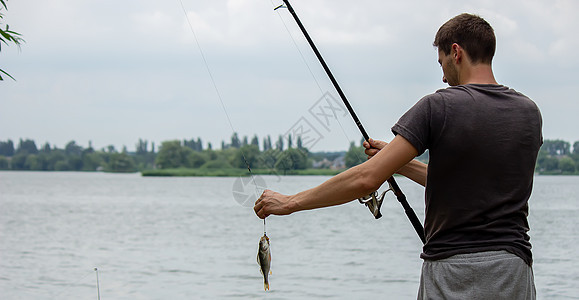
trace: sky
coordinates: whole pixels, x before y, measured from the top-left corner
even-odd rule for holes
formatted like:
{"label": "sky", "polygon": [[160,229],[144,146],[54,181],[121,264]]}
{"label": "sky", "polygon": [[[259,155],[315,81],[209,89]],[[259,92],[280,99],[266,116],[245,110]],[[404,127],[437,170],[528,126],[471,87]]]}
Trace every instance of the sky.
{"label": "sky", "polygon": [[[23,35],[26,42],[20,47],[1,45],[0,67],[17,79],[0,81],[0,141],[33,139],[39,147],[45,143],[61,148],[71,141],[98,149],[113,145],[119,150],[125,145],[130,152],[140,138],[160,146],[162,141],[201,139],[206,147],[209,141],[215,150],[235,132],[242,136],[273,137],[301,134],[311,151],[347,150],[350,141],[360,141],[361,134],[345,111],[336,93],[287,9],[272,10],[283,2],[277,0],[183,1],[119,0],[8,0],[3,23]],[[391,140],[390,128],[406,110],[425,95],[445,87],[432,40],[440,25],[457,14],[468,12],[480,15],[494,27],[497,38],[497,51],[492,65],[497,81],[529,96],[537,103],[543,115],[543,134],[545,139],[562,139],[571,143],[579,140],[579,58],[578,54],[579,2],[572,0],[387,1],[293,0],[292,4],[329,66],[369,135],[375,139]]]}

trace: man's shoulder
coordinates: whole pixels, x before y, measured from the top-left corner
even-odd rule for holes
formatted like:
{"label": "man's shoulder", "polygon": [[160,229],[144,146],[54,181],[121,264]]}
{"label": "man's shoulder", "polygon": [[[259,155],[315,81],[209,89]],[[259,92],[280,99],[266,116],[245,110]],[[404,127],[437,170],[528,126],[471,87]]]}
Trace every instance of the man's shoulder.
{"label": "man's shoulder", "polygon": [[463,96],[466,94],[470,94],[468,90],[468,87],[463,85],[459,85],[461,86],[452,86],[436,90],[435,92],[425,96],[424,98],[433,99],[447,98],[451,98]]}
{"label": "man's shoulder", "polygon": [[437,91],[429,95],[425,96],[425,98],[436,98],[436,97],[448,99],[459,98],[466,96],[478,97],[505,98],[516,98],[527,101],[533,102],[531,99],[522,93],[511,88],[510,87],[498,84],[467,84],[465,85],[461,85],[449,87],[437,90]]}

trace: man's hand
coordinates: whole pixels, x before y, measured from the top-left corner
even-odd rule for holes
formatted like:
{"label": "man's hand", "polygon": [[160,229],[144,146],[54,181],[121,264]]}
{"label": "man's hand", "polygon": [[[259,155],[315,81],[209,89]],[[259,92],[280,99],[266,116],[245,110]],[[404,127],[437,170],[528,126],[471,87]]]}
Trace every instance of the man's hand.
{"label": "man's hand", "polygon": [[377,140],[369,139],[369,144],[368,141],[364,141],[363,146],[363,147],[367,149],[365,150],[365,154],[368,155],[368,159],[372,158],[377,153],[389,143],[383,141]]}
{"label": "man's hand", "polygon": [[255,203],[254,208],[255,213],[259,218],[264,219],[268,216],[272,214],[279,215],[287,215],[293,212],[291,210],[289,207],[289,203],[290,197],[270,190],[265,190],[260,197]]}

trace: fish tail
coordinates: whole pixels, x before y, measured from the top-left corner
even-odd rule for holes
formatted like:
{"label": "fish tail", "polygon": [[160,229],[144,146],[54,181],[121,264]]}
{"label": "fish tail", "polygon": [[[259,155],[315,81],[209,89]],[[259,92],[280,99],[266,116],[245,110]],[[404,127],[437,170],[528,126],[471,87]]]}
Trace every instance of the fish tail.
{"label": "fish tail", "polygon": [[270,290],[269,289],[269,283],[268,282],[264,282],[264,291]]}

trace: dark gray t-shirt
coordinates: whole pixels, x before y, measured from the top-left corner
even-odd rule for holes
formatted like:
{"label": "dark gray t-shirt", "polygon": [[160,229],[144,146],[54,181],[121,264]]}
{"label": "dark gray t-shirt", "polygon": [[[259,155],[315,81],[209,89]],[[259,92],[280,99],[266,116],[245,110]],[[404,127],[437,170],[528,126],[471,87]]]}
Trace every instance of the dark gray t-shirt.
{"label": "dark gray t-shirt", "polygon": [[448,257],[455,254],[494,250],[507,250],[524,259],[527,264],[532,265],[531,245],[527,233],[529,226],[527,221],[528,203],[532,188],[534,169],[538,151],[542,143],[542,121],[539,109],[534,102],[527,97],[507,87],[499,85],[469,84],[440,90],[423,98],[401,117],[392,129],[394,134],[399,134],[408,140],[421,154],[428,148],[429,158],[426,192],[425,231],[427,241],[423,248],[422,258],[434,260]]}

